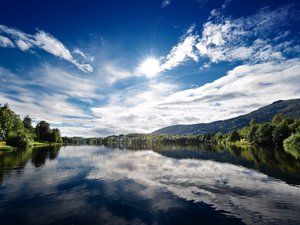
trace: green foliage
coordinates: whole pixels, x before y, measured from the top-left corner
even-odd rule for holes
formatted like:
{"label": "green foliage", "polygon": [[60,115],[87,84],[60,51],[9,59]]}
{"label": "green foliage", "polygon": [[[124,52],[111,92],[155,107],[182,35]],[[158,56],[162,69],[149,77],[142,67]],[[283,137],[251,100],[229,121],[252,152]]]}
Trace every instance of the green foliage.
{"label": "green foliage", "polygon": [[276,125],[274,129],[272,134],[273,140],[273,142],[277,145],[282,145],[283,141],[290,136],[291,132],[286,120],[282,120],[281,122]]}
{"label": "green foliage", "polygon": [[239,129],[238,132],[241,139],[247,139],[249,132],[250,128],[246,127]]}
{"label": "green foliage", "polygon": [[7,104],[3,105],[5,106],[0,107],[0,140],[6,140],[9,134],[12,132],[25,129],[19,115],[15,114],[15,112],[11,110]]}
{"label": "green foliage", "polygon": [[252,127],[256,125],[256,120],[253,118],[252,118],[249,124],[250,127]]}
{"label": "green foliage", "polygon": [[212,140],[214,143],[218,143],[222,141],[224,138],[223,134],[220,132],[219,132],[213,136],[213,140]]}
{"label": "green foliage", "polygon": [[40,121],[36,126],[35,130],[36,134],[38,140],[45,141],[49,141],[51,139],[51,135],[50,124],[48,122],[44,121]]}
{"label": "green foliage", "polygon": [[264,123],[259,125],[257,130],[255,134],[255,138],[254,142],[257,144],[262,145],[266,145],[273,144],[273,138],[272,134],[274,129],[274,126],[270,123]]}
{"label": "green foliage", "polygon": [[227,138],[227,142],[235,142],[240,140],[240,136],[238,132],[239,131],[234,131],[232,132],[231,132]]}
{"label": "green foliage", "polygon": [[33,128],[32,123],[32,119],[27,115],[22,121],[20,116],[16,114],[13,110],[12,111],[6,103],[4,106],[0,106],[0,140],[6,141],[6,144],[15,147],[26,147],[31,144],[33,139],[35,139],[39,141],[43,141],[59,143],[62,142],[60,131],[56,129],[51,130],[48,122],[44,121],[39,122],[35,128]]}
{"label": "green foliage", "polygon": [[285,140],[284,141],[284,147],[285,151],[291,154],[296,158],[300,158],[300,133],[295,133],[297,134],[292,134],[290,137]]}
{"label": "green foliage", "polygon": [[18,131],[17,133],[10,133],[8,136],[7,141],[6,139],[6,144],[13,147],[24,148],[30,146],[32,140],[30,139],[29,135],[22,131]]}
{"label": "green foliage", "polygon": [[62,141],[64,144],[71,145],[102,145],[103,143],[103,138],[89,137],[91,138],[77,137],[62,137]]}
{"label": "green foliage", "polygon": [[52,129],[49,135],[50,135],[49,140],[50,142],[57,143],[62,143],[62,138],[60,132],[60,130],[56,128],[54,129]]}
{"label": "green foliage", "polygon": [[25,129],[29,130],[33,130],[34,129],[32,125],[32,119],[28,116],[30,115],[26,115],[23,120],[23,124]]}
{"label": "green foliage", "polygon": [[258,128],[259,127],[255,124],[256,125],[252,124],[249,129],[249,132],[247,136],[247,139],[249,143],[256,143],[257,141],[256,132]]}
{"label": "green foliage", "polygon": [[272,124],[277,125],[279,124],[284,120],[288,118],[283,114],[278,114],[274,116],[272,120]]}
{"label": "green foliage", "polygon": [[296,132],[300,133],[300,119],[294,119],[294,120],[293,122],[289,124],[290,131],[293,133],[297,133]]}

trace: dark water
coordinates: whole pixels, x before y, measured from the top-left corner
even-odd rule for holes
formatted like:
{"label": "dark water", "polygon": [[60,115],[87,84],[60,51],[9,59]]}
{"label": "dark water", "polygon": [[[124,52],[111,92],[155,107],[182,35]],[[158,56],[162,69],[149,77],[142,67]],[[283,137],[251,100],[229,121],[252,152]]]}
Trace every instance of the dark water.
{"label": "dark water", "polygon": [[[154,224],[257,224],[300,224],[300,161],[287,154],[281,149],[263,149],[228,147],[196,146],[161,146],[151,146],[152,150],[128,150],[123,146],[116,148],[93,146],[86,146],[32,149],[10,153],[0,153],[0,225],[45,224]],[[133,146],[129,148],[138,149],[149,148],[145,146]]]}

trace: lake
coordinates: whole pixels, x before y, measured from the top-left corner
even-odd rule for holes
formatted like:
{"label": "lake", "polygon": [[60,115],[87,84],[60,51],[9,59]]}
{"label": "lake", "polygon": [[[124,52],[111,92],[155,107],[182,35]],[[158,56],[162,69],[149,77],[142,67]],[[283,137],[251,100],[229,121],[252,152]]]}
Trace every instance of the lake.
{"label": "lake", "polygon": [[280,149],[269,149],[248,147],[204,146],[178,146],[174,145],[140,146],[121,146],[108,147],[102,146],[70,146],[29,149],[17,152],[5,153],[0,153],[0,225],[45,224],[67,224],[71,225],[84,224],[147,224],[156,225],[163,224],[171,225],[178,224],[283,224],[300,224],[300,161]]}

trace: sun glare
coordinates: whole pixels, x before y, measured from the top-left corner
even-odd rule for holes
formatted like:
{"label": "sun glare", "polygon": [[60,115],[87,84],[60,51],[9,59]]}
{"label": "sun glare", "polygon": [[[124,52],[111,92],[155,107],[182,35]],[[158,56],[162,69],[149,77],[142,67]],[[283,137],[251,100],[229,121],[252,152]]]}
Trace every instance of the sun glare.
{"label": "sun glare", "polygon": [[154,58],[148,58],[142,62],[139,68],[139,71],[143,74],[149,77],[153,77],[157,75],[160,71],[160,63],[158,59]]}

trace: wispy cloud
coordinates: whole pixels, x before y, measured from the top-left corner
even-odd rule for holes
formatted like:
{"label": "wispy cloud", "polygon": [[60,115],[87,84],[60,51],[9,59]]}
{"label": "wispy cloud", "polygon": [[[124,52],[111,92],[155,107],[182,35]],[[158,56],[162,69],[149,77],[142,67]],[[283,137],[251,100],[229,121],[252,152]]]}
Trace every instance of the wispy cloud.
{"label": "wispy cloud", "polygon": [[163,0],[162,3],[162,8],[164,8],[171,4],[171,0]]}
{"label": "wispy cloud", "polygon": [[89,61],[92,62],[96,59],[95,58],[94,56],[88,56],[79,49],[77,48],[76,47],[73,51],[73,53],[80,55],[80,56]]}
{"label": "wispy cloud", "polygon": [[[63,59],[71,63],[84,72],[93,72],[93,67],[88,63],[83,63],[76,60],[70,52],[61,42],[51,35],[43,31],[39,30],[34,35],[28,34],[16,29],[8,27],[4,25],[0,25],[0,31],[3,35],[7,35],[8,37],[1,36],[0,41],[0,47],[12,47],[17,46],[20,50],[24,51],[28,51],[29,49],[36,48],[42,49],[47,52],[55,56]],[[86,60],[87,59],[85,55],[81,52],[83,54],[79,54]],[[14,41],[15,45],[12,45]]]}
{"label": "wispy cloud", "polygon": [[177,66],[181,63],[189,59],[192,59],[197,62],[198,60],[198,56],[195,50],[196,50],[195,46],[197,42],[198,36],[196,35],[192,35],[194,28],[195,28],[193,24],[188,30],[186,34],[182,37],[180,41],[177,45],[173,47],[167,56],[161,59],[162,63],[161,67],[161,71],[168,70],[169,70]]}
{"label": "wispy cloud", "polygon": [[285,26],[295,18],[298,18],[299,12],[293,9],[292,5],[283,6],[273,10],[267,7],[263,8],[253,15],[246,17],[242,17],[235,19],[230,17],[226,17],[222,14],[222,10],[231,2],[226,0],[223,7],[217,10],[213,10],[207,22],[203,24],[202,30],[199,35],[193,24],[183,37],[181,37],[177,45],[173,47],[166,57],[160,57],[160,71],[169,70],[191,59],[196,62],[200,61],[207,65],[210,63],[237,61],[258,63],[276,60],[281,60],[285,59],[288,53],[299,54],[300,46],[298,40],[287,39],[290,33]]}
{"label": "wispy cloud", "polygon": [[[27,113],[33,118],[35,122],[42,120],[47,120],[54,126],[59,125],[63,127],[71,127],[75,126],[80,127],[84,127],[89,125],[92,119],[84,105],[89,105],[93,98],[99,99],[101,97],[97,93],[97,84],[94,80],[88,79],[79,75],[46,65],[39,66],[29,71],[20,73],[21,75],[0,67],[0,103],[4,103],[6,102],[19,114],[24,117]],[[75,104],[74,101],[82,101],[81,105]],[[35,75],[39,73],[39,77]],[[65,135],[69,133],[66,131]]]}
{"label": "wispy cloud", "polygon": [[255,64],[248,64],[237,67],[230,71],[223,77],[203,86],[182,91],[177,91],[176,85],[164,83],[153,83],[147,87],[133,87],[107,96],[110,104],[99,107],[95,107],[91,109],[100,125],[113,133],[144,132],[150,132],[154,130],[168,125],[179,124],[187,124],[201,122],[211,122],[217,120],[230,118],[249,112],[279,99],[288,99],[300,97],[300,91],[299,87],[300,77],[300,59],[292,59],[280,62],[274,61]]}
{"label": "wispy cloud", "polygon": [[14,47],[14,45],[12,41],[8,38],[0,35],[0,47]]}
{"label": "wispy cloud", "polygon": [[[8,102],[14,110],[24,116],[29,113],[36,120],[46,119],[53,124],[59,124],[64,135],[83,135],[104,136],[114,134],[137,132],[150,132],[165,126],[176,124],[185,124],[207,122],[234,117],[249,112],[279,99],[288,99],[300,97],[300,59],[291,59],[280,62],[276,61],[241,65],[228,72],[225,76],[205,85],[181,91],[178,85],[157,80],[136,84],[123,89],[111,91],[110,87],[101,86],[95,77],[85,77],[46,65],[33,70],[25,77],[18,75],[0,67],[0,103]],[[104,97],[105,101],[99,101],[104,98],[100,93],[105,93]],[[81,101],[80,105],[75,103]],[[35,76],[38,72],[39,76]]]}
{"label": "wispy cloud", "polygon": [[[203,29],[201,37],[196,45],[200,57],[203,57],[214,63],[222,61],[234,61],[238,60],[243,61],[254,61],[258,62],[274,60],[280,60],[284,58],[285,50],[296,43],[291,42],[287,42],[286,45],[282,45],[283,38],[287,37],[289,32],[283,26],[290,22],[293,16],[298,13],[294,11],[291,6],[285,6],[272,10],[268,8],[263,8],[253,15],[248,17],[242,17],[237,19],[225,18],[222,16],[220,11],[213,10],[211,14],[210,20],[203,25]],[[279,33],[280,38],[273,33]]]}

